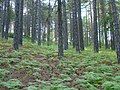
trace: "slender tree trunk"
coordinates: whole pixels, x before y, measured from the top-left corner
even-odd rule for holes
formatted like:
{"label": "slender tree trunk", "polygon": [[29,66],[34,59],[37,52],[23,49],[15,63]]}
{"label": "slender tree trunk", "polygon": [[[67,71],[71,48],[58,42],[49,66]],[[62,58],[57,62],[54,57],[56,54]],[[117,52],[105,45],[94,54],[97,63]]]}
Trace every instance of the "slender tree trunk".
{"label": "slender tree trunk", "polygon": [[66,6],[66,1],[65,0],[61,1],[63,2],[63,27],[64,33],[63,34],[64,40],[63,38],[64,46],[64,50],[67,50],[68,48],[68,32],[67,23],[67,19]]}
{"label": "slender tree trunk", "polygon": [[70,42],[73,43],[73,24],[72,15],[72,11],[70,14]]}
{"label": "slender tree trunk", "polygon": [[38,24],[38,45],[41,45],[41,0],[39,0],[38,3],[39,3],[38,10],[38,21],[39,19]]}
{"label": "slender tree trunk", "polygon": [[3,3],[1,3],[0,6],[0,34],[2,34],[2,25],[3,13]]}
{"label": "slender tree trunk", "polygon": [[120,65],[120,36],[119,25],[119,21],[118,17],[117,8],[115,2],[115,0],[110,0],[110,2],[112,6],[112,11],[114,23],[115,33],[115,38],[116,46],[116,50],[118,62]]}
{"label": "slender tree trunk", "polygon": [[30,37],[30,28],[31,24],[30,19],[31,21],[31,17],[28,11],[28,14],[26,18],[27,22],[26,20],[26,30],[27,28],[26,32],[26,36],[29,37]]}
{"label": "slender tree trunk", "polygon": [[35,18],[36,14],[35,16],[36,12],[36,9],[35,11],[36,7],[36,2],[35,4],[34,0],[32,0],[32,10],[31,8],[32,12],[31,10],[32,18],[32,33],[31,31],[32,35],[32,43],[35,43],[36,37],[36,16]]}
{"label": "slender tree trunk", "polygon": [[86,48],[88,46],[89,42],[89,31],[88,28],[89,30],[88,25],[88,20],[87,9],[86,10],[86,44],[85,42]]}
{"label": "slender tree trunk", "polygon": [[74,8],[73,13],[73,30],[75,31],[72,31],[76,33],[74,34],[75,36],[75,42],[74,40],[75,44],[76,50],[78,52],[80,52],[80,45],[79,47],[80,42],[78,41],[80,41],[79,36],[78,26],[77,17],[77,0],[74,0],[73,3],[73,10]]}
{"label": "slender tree trunk", "polygon": [[57,42],[58,32],[58,21],[55,17],[56,20],[54,21],[55,23],[55,42]]}
{"label": "slender tree trunk", "polygon": [[5,32],[6,19],[6,14],[7,16],[6,12],[7,8],[7,0],[5,0],[3,3],[4,6],[3,11],[4,15],[3,13],[3,18],[2,31],[2,38],[4,38]]}
{"label": "slender tree trunk", "polygon": [[60,60],[63,55],[63,37],[62,24],[62,5],[61,0],[58,0],[58,56]]}
{"label": "slender tree trunk", "polygon": [[31,19],[31,14],[29,10],[30,6],[29,2],[27,2],[27,11],[26,24],[26,36],[29,37],[30,37],[30,30],[32,29],[30,29],[32,22],[31,23],[32,19],[31,21],[32,17]]}
{"label": "slender tree trunk", "polygon": [[82,50],[83,52],[84,48],[84,42],[83,29],[82,21],[81,10],[81,0],[78,0],[78,24],[79,28],[77,29],[79,29],[79,33],[80,43],[80,50]]}
{"label": "slender tree trunk", "polygon": [[92,2],[93,1],[89,0],[90,8],[90,33],[89,31],[90,35],[90,42],[93,43],[93,38],[94,40],[93,34],[94,30],[93,32],[93,16],[92,12],[93,14],[92,9]]}
{"label": "slender tree trunk", "polygon": [[50,25],[51,27],[50,20],[51,16],[50,12],[51,14],[50,10],[51,12],[50,0],[49,1],[49,5],[48,18],[48,23],[47,36],[47,44],[49,47],[50,43]]}
{"label": "slender tree trunk", "polygon": [[19,40],[20,38],[19,43],[22,47],[23,43],[23,39],[22,41],[23,37],[23,8],[24,0],[20,0],[20,6],[19,10],[20,14],[19,12],[20,17],[19,15],[20,19],[19,20],[20,27]]}
{"label": "slender tree trunk", "polygon": [[19,49],[19,29],[20,31],[19,26],[19,10],[20,4],[20,0],[15,0],[15,21],[14,34],[14,42],[13,46],[15,50]]}
{"label": "slender tree trunk", "polygon": [[99,36],[99,47],[101,48],[102,47],[101,42],[101,27],[100,14],[100,5],[98,0],[98,24]]}
{"label": "slender tree trunk", "polygon": [[7,2],[6,7],[6,23],[5,27],[4,38],[7,39],[8,39],[8,34],[10,22],[10,0],[7,0],[6,4]]}
{"label": "slender tree trunk", "polygon": [[114,23],[113,19],[112,10],[111,3],[109,3],[109,13],[111,18],[110,23],[110,30],[111,42],[111,49],[114,50],[115,50],[115,37],[114,24],[112,23]]}
{"label": "slender tree trunk", "polygon": [[73,40],[72,38],[73,48],[77,47],[76,46],[76,44],[74,43],[76,43],[75,39],[76,41],[76,37],[75,32],[76,32],[74,28],[75,27],[74,24],[74,18],[75,14],[74,11],[75,13],[74,9],[74,5],[73,3],[72,10],[72,19],[71,17],[72,21],[72,27],[73,25],[72,30],[72,36]]}
{"label": "slender tree trunk", "polygon": [[111,41],[111,49],[114,50],[115,50],[115,35],[113,25],[114,27],[113,23],[110,23],[110,29]]}
{"label": "slender tree trunk", "polygon": [[100,5],[101,13],[102,25],[103,30],[102,30],[104,33],[105,39],[104,37],[105,43],[105,48],[108,49],[109,47],[108,48],[108,43],[107,30],[106,26],[107,24],[105,20],[106,17],[105,4],[104,0],[100,0]]}
{"label": "slender tree trunk", "polygon": [[97,15],[96,2],[97,4],[96,0],[93,0],[93,12],[94,18],[93,23],[94,21],[93,25],[94,31],[94,52],[99,52],[98,41],[98,36],[97,23]]}

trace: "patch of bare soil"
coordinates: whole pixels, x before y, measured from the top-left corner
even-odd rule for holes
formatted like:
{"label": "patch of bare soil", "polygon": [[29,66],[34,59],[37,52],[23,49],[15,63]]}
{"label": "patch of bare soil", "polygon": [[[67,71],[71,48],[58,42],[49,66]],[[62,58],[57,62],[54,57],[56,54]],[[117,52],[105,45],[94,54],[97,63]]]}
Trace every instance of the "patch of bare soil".
{"label": "patch of bare soil", "polygon": [[12,53],[14,50],[13,46],[11,49],[10,47],[7,51],[8,53]]}
{"label": "patch of bare soil", "polygon": [[8,88],[4,86],[0,86],[0,90],[10,90]]}
{"label": "patch of bare soil", "polygon": [[52,76],[50,72],[47,68],[43,67],[41,67],[40,74],[40,79],[45,81],[49,81],[50,80]]}
{"label": "patch of bare soil", "polygon": [[79,75],[78,76],[82,75],[85,71],[86,69],[83,67],[81,67],[75,70],[75,74]]}
{"label": "patch of bare soil", "polygon": [[8,68],[9,66],[10,65],[6,62],[4,62],[0,64],[0,68],[5,69],[3,68]]}
{"label": "patch of bare soil", "polygon": [[54,59],[52,60],[51,60],[47,63],[49,63],[50,70],[51,68],[52,75],[56,77],[60,77],[60,73],[61,74],[58,68],[57,67],[58,63],[59,65],[59,60],[58,59]]}
{"label": "patch of bare soil", "polygon": [[113,64],[111,61],[105,60],[98,63],[100,64],[104,64],[110,66]]}
{"label": "patch of bare soil", "polygon": [[11,78],[17,79],[21,81],[24,86],[28,85],[29,82],[35,82],[35,77],[27,72],[26,70],[22,69],[21,70],[12,72],[11,74]]}
{"label": "patch of bare soil", "polygon": [[36,60],[42,63],[46,63],[47,62],[47,58],[44,56],[40,54],[38,55],[34,55],[34,60]]}

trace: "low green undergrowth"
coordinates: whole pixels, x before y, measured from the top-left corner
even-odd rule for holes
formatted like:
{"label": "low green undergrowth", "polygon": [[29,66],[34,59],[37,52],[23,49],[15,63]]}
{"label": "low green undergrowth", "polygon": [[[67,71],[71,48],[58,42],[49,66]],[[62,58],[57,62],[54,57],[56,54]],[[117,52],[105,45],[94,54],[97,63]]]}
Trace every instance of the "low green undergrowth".
{"label": "low green undergrowth", "polygon": [[9,90],[24,90],[22,89],[29,90],[119,90],[120,88],[120,65],[117,64],[116,54],[114,51],[110,50],[106,50],[102,49],[99,53],[94,53],[91,47],[85,48],[85,51],[82,51],[80,54],[75,52],[75,51],[70,45],[70,49],[65,51],[65,54],[62,60],[58,60],[57,57],[57,47],[54,43],[54,45],[46,46],[47,45],[38,46],[37,44],[33,44],[29,42],[25,39],[24,44],[18,51],[13,50],[12,45],[12,40],[5,41],[1,40],[0,41],[0,89],[5,88]]}

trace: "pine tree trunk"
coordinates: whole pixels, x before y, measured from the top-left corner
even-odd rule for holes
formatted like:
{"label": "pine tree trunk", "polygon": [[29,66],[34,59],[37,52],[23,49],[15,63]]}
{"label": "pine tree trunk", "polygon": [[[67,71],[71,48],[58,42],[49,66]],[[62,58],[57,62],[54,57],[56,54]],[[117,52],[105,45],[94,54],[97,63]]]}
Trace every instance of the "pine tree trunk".
{"label": "pine tree trunk", "polygon": [[63,55],[63,37],[62,24],[62,5],[61,0],[58,0],[58,56],[60,60]]}
{"label": "pine tree trunk", "polygon": [[50,43],[50,28],[51,24],[50,23],[51,14],[50,10],[51,12],[50,0],[49,1],[49,5],[48,18],[48,23],[47,36],[47,44],[49,47]]}
{"label": "pine tree trunk", "polygon": [[94,52],[99,52],[98,41],[98,36],[97,23],[97,15],[96,2],[97,4],[96,0],[93,0],[93,13],[94,17],[93,18],[94,20],[93,21],[94,23],[93,24],[94,36]]}
{"label": "pine tree trunk", "polygon": [[72,45],[73,41],[73,24],[72,15],[72,11],[70,14],[70,42]]}
{"label": "pine tree trunk", "polygon": [[111,3],[109,3],[109,14],[111,18],[110,25],[110,30],[111,42],[111,49],[114,50],[115,50],[115,37],[114,24],[112,23],[114,23],[113,19],[112,10]]}
{"label": "pine tree trunk", "polygon": [[19,15],[20,19],[19,18],[20,30],[19,37],[20,41],[19,39],[19,43],[22,47],[23,43],[23,39],[22,41],[23,37],[23,8],[24,0],[20,0],[20,4],[19,13],[20,11]]}
{"label": "pine tree trunk", "polygon": [[73,31],[75,34],[74,33],[75,37],[74,35],[75,39],[74,43],[75,42],[76,51],[79,52],[80,52],[80,45],[79,47],[80,42],[78,41],[80,41],[79,36],[78,26],[77,17],[77,0],[74,0],[73,3],[73,30],[75,31]]}
{"label": "pine tree trunk", "polygon": [[4,38],[5,34],[5,28],[6,22],[6,18],[7,12],[6,14],[7,6],[7,0],[5,0],[3,3],[3,8],[4,6],[3,11],[3,18],[2,31],[2,38]]}
{"label": "pine tree trunk", "polygon": [[6,3],[7,3],[6,6],[6,23],[5,27],[4,38],[7,39],[8,39],[8,34],[10,22],[10,0],[7,0]]}
{"label": "pine tree trunk", "polygon": [[35,4],[34,0],[32,0],[32,7],[31,11],[32,19],[32,32],[31,30],[32,36],[32,43],[35,43],[36,37],[36,16],[35,18],[36,14],[36,2]]}
{"label": "pine tree trunk", "polygon": [[67,23],[67,19],[66,6],[66,1],[65,0],[61,1],[63,2],[63,31],[64,29],[63,37],[64,49],[65,50],[69,49],[68,48],[68,32]]}
{"label": "pine tree trunk", "polygon": [[119,25],[119,21],[118,17],[117,8],[115,2],[115,0],[110,0],[110,2],[112,6],[112,11],[114,23],[115,32],[115,36],[116,50],[118,62],[120,65],[120,36]]}
{"label": "pine tree trunk", "polygon": [[15,21],[14,34],[14,42],[13,46],[15,50],[19,49],[19,29],[20,31],[19,26],[19,10],[20,4],[20,0],[15,0]]}
{"label": "pine tree trunk", "polygon": [[83,52],[84,48],[84,42],[83,29],[82,22],[81,9],[81,0],[78,0],[78,24],[79,28],[77,29],[79,29],[79,33],[80,43],[80,50],[82,50]]}
{"label": "pine tree trunk", "polygon": [[3,13],[3,3],[1,3],[0,6],[0,34],[2,34],[2,25]]}
{"label": "pine tree trunk", "polygon": [[41,45],[41,0],[38,0],[39,5],[38,8],[38,45]]}

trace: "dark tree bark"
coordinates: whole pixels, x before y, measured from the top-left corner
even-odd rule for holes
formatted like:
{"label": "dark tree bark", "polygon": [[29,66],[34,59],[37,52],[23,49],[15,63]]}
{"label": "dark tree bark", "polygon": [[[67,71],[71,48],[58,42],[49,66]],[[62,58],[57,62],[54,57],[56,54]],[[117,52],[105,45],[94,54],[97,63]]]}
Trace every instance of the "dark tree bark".
{"label": "dark tree bark", "polygon": [[32,8],[31,6],[32,10],[31,8],[32,21],[32,32],[31,30],[32,36],[32,43],[35,43],[36,37],[36,2],[35,4],[34,0],[32,0]]}
{"label": "dark tree bark", "polygon": [[42,40],[43,44],[46,42],[46,38],[45,27],[44,27],[42,36]]}
{"label": "dark tree bark", "polygon": [[97,15],[96,2],[97,4],[96,0],[93,0],[93,17],[94,15],[93,20],[94,18],[93,23],[94,36],[94,52],[99,52],[98,41],[98,36],[97,23]]}
{"label": "dark tree bark", "polygon": [[111,18],[110,23],[110,30],[111,42],[111,49],[114,50],[115,50],[115,37],[114,24],[112,23],[114,23],[113,19],[112,10],[111,3],[109,3],[109,14]]}
{"label": "dark tree bark", "polygon": [[58,56],[60,60],[63,55],[63,37],[62,24],[62,5],[61,0],[58,0]]}
{"label": "dark tree bark", "polygon": [[22,47],[23,43],[23,39],[22,41],[23,37],[23,8],[24,0],[20,0],[20,2],[19,15],[20,19],[19,20],[20,27],[19,30],[20,28],[19,39],[19,43]]}
{"label": "dark tree bark", "polygon": [[86,48],[88,46],[89,42],[89,28],[88,23],[89,25],[88,21],[88,17],[87,10],[86,8],[86,32],[85,37],[86,43],[85,41]]}
{"label": "dark tree bark", "polygon": [[92,2],[93,1],[89,0],[90,12],[89,10],[90,14],[90,29],[89,33],[90,37],[90,43],[91,43],[95,42],[93,41],[94,37],[93,32],[93,16],[92,12],[93,14],[92,9]]}
{"label": "dark tree bark", "polygon": [[104,23],[104,29],[105,41],[105,49],[108,49],[109,48],[108,41],[107,32],[106,23]]}
{"label": "dark tree bark", "polygon": [[84,42],[83,29],[82,21],[81,10],[81,0],[78,0],[78,24],[79,28],[77,29],[79,29],[79,33],[80,43],[80,50],[83,51],[84,49]]}
{"label": "dark tree bark", "polygon": [[118,17],[117,8],[115,2],[115,0],[110,0],[110,2],[112,6],[112,11],[114,24],[115,32],[115,36],[116,50],[118,62],[120,65],[120,36],[119,25],[119,21]]}
{"label": "dark tree bark", "polygon": [[26,18],[26,36],[29,37],[30,37],[30,33],[31,21],[30,23],[31,17],[29,11]]}
{"label": "dark tree bark", "polygon": [[10,0],[6,0],[6,4],[7,2],[6,7],[6,23],[5,27],[4,38],[7,39],[8,39],[8,34],[10,22]]}
{"label": "dark tree bark", "polygon": [[99,47],[101,48],[102,47],[101,38],[101,23],[100,19],[101,21],[100,16],[100,4],[98,0],[98,13],[97,11],[98,15],[98,24],[99,36]]}
{"label": "dark tree bark", "polygon": [[41,45],[41,0],[38,0],[39,5],[38,6],[38,45]]}
{"label": "dark tree bark", "polygon": [[63,5],[63,32],[64,30],[63,37],[64,49],[65,50],[69,49],[68,48],[68,32],[67,23],[67,19],[66,6],[66,1],[64,0],[62,1]]}
{"label": "dark tree bark", "polygon": [[76,42],[75,39],[76,41],[75,37],[76,39],[75,31],[74,27],[75,29],[74,22],[74,15],[75,17],[74,11],[75,13],[74,9],[74,5],[73,3],[72,10],[72,14],[71,18],[72,20],[72,27],[73,25],[72,30],[72,38],[73,48],[77,47],[76,46],[75,42],[76,44]]}
{"label": "dark tree bark", "polygon": [[76,50],[78,52],[80,52],[79,42],[80,44],[79,40],[80,42],[79,37],[78,25],[77,18],[77,0],[74,0],[73,3],[73,30],[74,34],[72,34],[76,36],[74,36],[75,38],[75,42],[74,40],[75,44]]}
{"label": "dark tree bark", "polygon": [[48,24],[47,35],[47,44],[49,47],[50,43],[50,28],[51,24],[50,23],[51,13],[51,9],[50,0],[49,1],[49,5],[48,18],[48,22],[47,20]]}
{"label": "dark tree bark", "polygon": [[106,15],[105,8],[105,4],[104,0],[100,0],[100,4],[101,8],[100,6],[101,12],[101,18],[103,23],[102,24],[104,34],[105,38],[105,49],[108,49],[109,47],[108,43],[107,30],[107,22],[105,21]]}
{"label": "dark tree bark", "polygon": [[1,3],[0,6],[0,35],[2,32],[2,25],[3,13],[3,3]]}
{"label": "dark tree bark", "polygon": [[7,0],[5,0],[3,3],[4,8],[3,9],[3,18],[2,31],[2,38],[4,38],[5,33],[5,29],[4,31],[5,28],[6,22],[6,17],[7,13],[6,15],[7,5]]}
{"label": "dark tree bark", "polygon": [[57,28],[58,24],[57,23],[57,19],[55,22],[55,30],[54,34],[55,32],[55,36],[54,39],[55,37],[55,42],[57,42],[58,32]]}
{"label": "dark tree bark", "polygon": [[72,45],[73,41],[73,24],[72,15],[72,11],[70,14],[70,42]]}
{"label": "dark tree bark", "polygon": [[30,7],[31,5],[28,1],[27,3],[27,10],[26,23],[26,30],[25,35],[26,37],[30,37],[30,30],[32,29],[30,29],[32,22],[31,23],[32,20],[31,15],[31,11]]}
{"label": "dark tree bark", "polygon": [[110,29],[111,41],[111,49],[114,50],[115,50],[115,34],[114,29],[113,25],[114,27],[113,22],[111,22],[110,25]]}
{"label": "dark tree bark", "polygon": [[19,10],[20,4],[20,0],[15,0],[15,20],[14,33],[14,42],[13,46],[15,50],[18,50],[19,48],[19,29],[20,31],[19,26]]}

